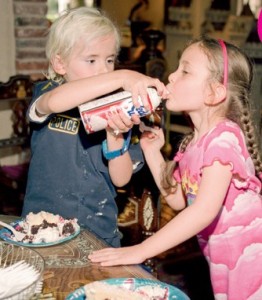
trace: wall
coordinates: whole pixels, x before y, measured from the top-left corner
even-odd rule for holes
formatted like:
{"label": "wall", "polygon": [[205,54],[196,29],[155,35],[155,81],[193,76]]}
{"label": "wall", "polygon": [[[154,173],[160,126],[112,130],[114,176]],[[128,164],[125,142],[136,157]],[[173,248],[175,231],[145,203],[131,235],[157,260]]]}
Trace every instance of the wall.
{"label": "wall", "polygon": [[[45,57],[45,45],[46,39],[45,35],[50,23],[46,20],[47,6],[47,0],[1,0],[0,16],[0,20],[5,22],[5,26],[1,26],[1,37],[0,64],[6,72],[1,76],[0,81],[6,82],[10,76],[18,74],[30,75],[34,81],[43,77],[43,73],[47,68],[47,61]],[[18,164],[28,160],[28,152],[21,151],[19,148],[15,149],[5,148],[0,150],[0,165],[7,165]],[[1,122],[0,131],[0,138],[2,139],[10,137],[12,133],[11,122],[12,115],[9,105],[6,103],[0,103],[0,118]],[[3,51],[8,51],[5,56]],[[5,69],[6,63],[8,67]]]}
{"label": "wall", "polygon": [[18,74],[30,75],[34,79],[43,78],[43,73],[47,68],[48,65],[45,56],[46,33],[50,24],[46,18],[47,10],[47,0],[13,0],[14,8],[14,13],[16,48],[16,69]]}
{"label": "wall", "polygon": [[0,81],[4,82],[7,81],[10,76],[16,74],[15,65],[15,46],[14,29],[14,25],[13,18],[14,20],[13,9],[13,2],[5,0],[0,0],[0,34],[1,38],[0,55]]}
{"label": "wall", "polygon": [[[136,0],[102,0],[101,5],[102,9],[103,9],[108,12],[109,15],[121,26],[125,25],[129,14],[131,9],[138,1]],[[152,23],[152,27],[154,27],[158,29],[163,29],[164,9],[164,5],[165,1],[163,0],[149,0],[150,5],[149,6],[148,13],[148,17]]]}
{"label": "wall", "polygon": [[[140,1],[136,0],[124,0],[126,1],[118,0],[101,0],[101,8],[107,12],[108,16],[112,18],[120,28],[122,36],[122,47],[132,47],[132,42],[130,26],[128,19],[131,9]],[[164,22],[164,6],[165,0],[149,0],[149,5],[147,9],[142,10],[143,20],[151,22],[150,28],[157,29],[163,31],[164,27],[163,20]],[[135,48],[131,48],[129,55],[129,59],[135,58],[134,57],[139,50]],[[138,44],[142,44],[142,41],[138,39]]]}
{"label": "wall", "polygon": [[[47,62],[45,56],[45,51],[46,33],[50,24],[46,18],[47,10],[47,0],[12,0],[13,4],[15,45],[15,49],[10,49],[15,51],[15,69],[17,74],[28,74],[35,80],[43,77],[43,73],[47,68]],[[113,18],[121,28],[125,27],[128,16],[131,9],[137,2],[137,0],[101,0],[101,7],[107,12],[109,16]],[[152,23],[152,27],[159,29],[163,29],[164,0],[150,1],[148,13],[148,17]],[[0,12],[0,19],[5,10],[1,9]],[[11,72],[8,78],[15,73]],[[11,26],[12,20],[9,20]],[[4,2],[8,0],[0,0]]]}
{"label": "wall", "polygon": [[[187,41],[195,37],[198,37],[203,31],[203,24],[205,24],[205,30],[209,29],[208,35],[217,38],[221,38],[240,47],[256,62],[254,66],[255,78],[252,89],[252,97],[254,109],[255,125],[262,136],[261,122],[262,102],[261,100],[262,96],[262,48],[260,42],[246,42],[252,27],[257,24],[254,16],[237,16],[237,11],[242,10],[242,7],[237,7],[237,1],[231,1],[231,10],[227,15],[223,15],[223,12],[213,11],[208,10],[211,4],[212,0],[193,0],[191,6],[188,8],[178,8],[174,7],[169,10],[171,22],[165,26],[165,31],[167,38],[165,57],[168,62],[168,73],[173,72],[176,68],[182,51]],[[225,21],[224,27],[220,30],[213,29],[212,21],[221,19]],[[262,137],[261,139],[261,149],[262,147]]]}
{"label": "wall", "polygon": [[[13,0],[13,16],[14,20],[8,15],[4,5],[10,5],[11,0],[0,0],[0,20],[9,20],[9,26],[1,27],[2,32],[9,32],[5,41],[1,34],[1,50],[8,45],[7,50],[7,58],[13,57],[12,52],[15,57],[15,65],[10,71],[10,76],[16,73],[32,75],[32,79],[43,78],[43,73],[47,68],[47,63],[44,50],[46,38],[45,35],[50,23],[46,20],[47,6],[47,0]],[[164,16],[164,0],[149,0],[150,4],[148,15],[149,15],[153,24],[152,26],[165,32],[167,36],[166,48],[164,54],[168,62],[169,74],[175,67],[180,56],[181,49],[188,39],[199,34],[201,30],[201,25],[204,20],[206,10],[209,6],[211,0],[193,0],[191,9],[190,20],[192,27],[191,29],[176,30],[176,28],[168,26],[164,26],[163,22]],[[126,26],[126,22],[131,8],[138,0],[101,0],[102,7],[118,24],[122,28]],[[256,70],[257,74],[254,90],[257,112],[257,118],[260,118],[259,112],[262,108],[261,98],[262,82],[262,65],[258,65]],[[11,119],[10,111],[5,107],[0,107],[0,117],[2,125],[7,123]],[[6,126],[0,126],[0,138],[4,138],[9,136],[10,132],[6,130]],[[0,67],[5,68],[1,63],[1,57],[3,64],[7,62],[0,53]],[[10,37],[12,30],[14,30],[15,41]],[[236,5],[232,5],[233,9],[236,10]],[[236,4],[236,0],[232,0],[231,2]],[[7,66],[12,66],[9,62]]]}

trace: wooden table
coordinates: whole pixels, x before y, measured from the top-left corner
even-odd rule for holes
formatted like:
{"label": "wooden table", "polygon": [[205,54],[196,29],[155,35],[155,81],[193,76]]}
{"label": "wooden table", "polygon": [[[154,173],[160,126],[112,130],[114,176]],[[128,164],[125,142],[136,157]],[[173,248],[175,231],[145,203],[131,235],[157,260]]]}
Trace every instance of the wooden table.
{"label": "wooden table", "polygon": [[[91,263],[88,258],[89,252],[106,247],[106,244],[104,243],[88,231],[82,229],[79,235],[73,239],[67,242],[53,246],[45,247],[34,247],[33,249],[43,256],[45,263],[44,279],[43,294],[51,294],[54,299],[64,299],[68,294],[81,286],[94,281],[112,278],[128,278],[126,277],[140,278],[157,279],[138,265],[129,266],[103,267],[97,264]],[[9,223],[17,219],[18,217],[4,215],[0,215],[0,219],[5,222]]]}

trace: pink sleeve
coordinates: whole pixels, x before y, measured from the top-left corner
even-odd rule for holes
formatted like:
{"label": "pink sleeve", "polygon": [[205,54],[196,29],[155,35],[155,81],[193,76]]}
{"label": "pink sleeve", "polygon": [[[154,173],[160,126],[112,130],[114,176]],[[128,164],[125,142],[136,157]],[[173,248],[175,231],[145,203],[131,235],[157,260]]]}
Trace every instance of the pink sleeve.
{"label": "pink sleeve", "polygon": [[181,175],[180,173],[178,164],[180,160],[183,156],[183,153],[179,151],[178,151],[174,158],[174,160],[177,164],[174,171],[173,176],[176,181],[176,182],[181,183]]}
{"label": "pink sleeve", "polygon": [[245,188],[257,189],[257,186],[260,185],[259,180],[255,175],[255,171],[253,163],[251,158],[248,153],[245,143],[244,137],[242,133],[239,128],[229,127],[224,128],[224,130],[216,130],[210,134],[204,143],[204,147],[203,166],[207,166],[212,165],[214,161],[218,161],[225,165],[231,165],[232,174],[234,175],[233,182],[236,187],[240,189],[242,188],[247,189]]}

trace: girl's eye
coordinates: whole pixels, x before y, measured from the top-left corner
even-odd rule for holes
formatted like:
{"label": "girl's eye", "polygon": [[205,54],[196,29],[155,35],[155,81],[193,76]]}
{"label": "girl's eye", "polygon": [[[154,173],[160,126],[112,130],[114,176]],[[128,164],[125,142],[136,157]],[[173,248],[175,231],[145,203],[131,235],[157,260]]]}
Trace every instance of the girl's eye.
{"label": "girl's eye", "polygon": [[90,59],[86,61],[91,64],[95,63],[95,60],[94,59]]}

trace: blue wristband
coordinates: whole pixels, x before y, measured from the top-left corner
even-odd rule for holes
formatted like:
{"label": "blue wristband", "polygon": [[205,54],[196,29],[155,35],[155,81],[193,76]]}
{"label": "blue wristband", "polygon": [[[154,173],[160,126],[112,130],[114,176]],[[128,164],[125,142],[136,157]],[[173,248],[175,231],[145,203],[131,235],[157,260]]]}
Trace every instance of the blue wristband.
{"label": "blue wristband", "polygon": [[102,150],[104,157],[108,160],[109,160],[113,159],[122,155],[126,152],[128,151],[131,138],[131,134],[132,130],[129,130],[125,139],[124,138],[124,143],[122,148],[117,150],[112,151],[108,151],[107,139],[102,142]]}

